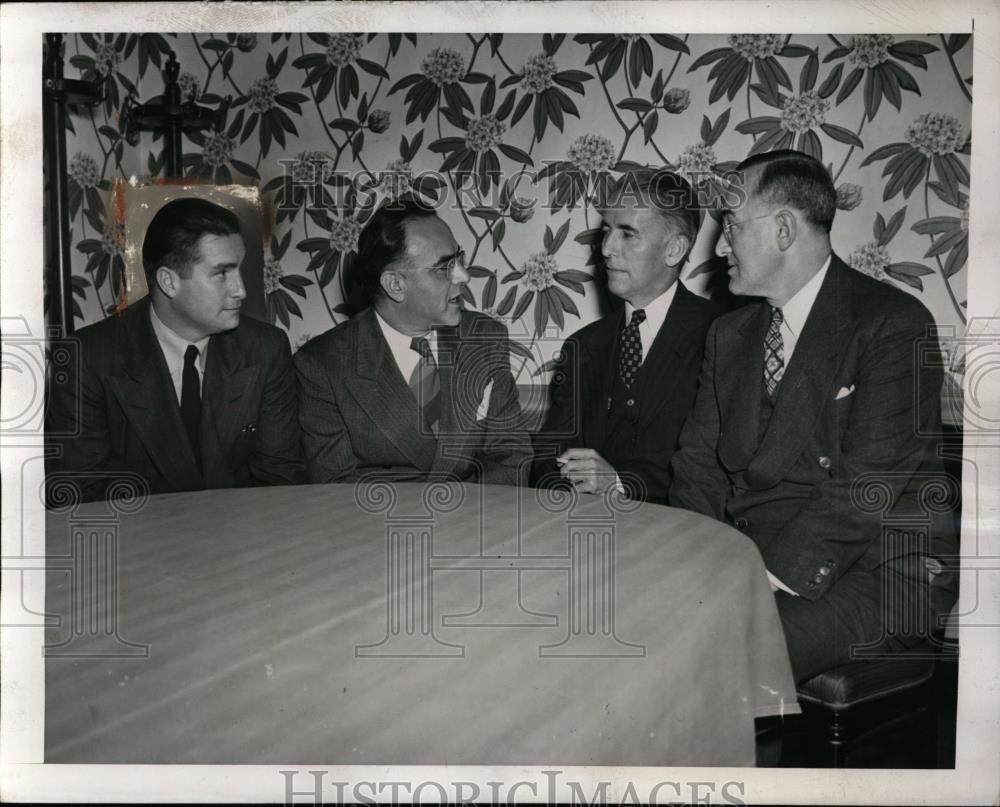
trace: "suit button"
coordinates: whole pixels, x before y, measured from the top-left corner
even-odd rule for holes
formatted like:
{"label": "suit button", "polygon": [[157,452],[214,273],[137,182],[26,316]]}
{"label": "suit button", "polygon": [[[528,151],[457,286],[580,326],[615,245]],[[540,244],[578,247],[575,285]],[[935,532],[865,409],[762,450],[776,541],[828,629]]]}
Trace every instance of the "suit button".
{"label": "suit button", "polygon": [[831,461],[829,457],[825,456],[820,456],[818,460],[820,466],[824,469],[829,469],[831,466]]}
{"label": "suit button", "polygon": [[823,566],[818,570],[820,575],[825,576],[829,575],[830,571],[829,567],[825,566]]}
{"label": "suit button", "polygon": [[817,585],[823,582],[823,578],[820,574],[816,574],[818,575],[814,576],[813,581]]}
{"label": "suit button", "polygon": [[634,399],[629,398],[626,403],[629,407],[633,406],[635,402]]}
{"label": "suit button", "polygon": [[735,527],[741,530],[745,529],[749,526],[749,522],[743,518],[738,518],[735,522]]}

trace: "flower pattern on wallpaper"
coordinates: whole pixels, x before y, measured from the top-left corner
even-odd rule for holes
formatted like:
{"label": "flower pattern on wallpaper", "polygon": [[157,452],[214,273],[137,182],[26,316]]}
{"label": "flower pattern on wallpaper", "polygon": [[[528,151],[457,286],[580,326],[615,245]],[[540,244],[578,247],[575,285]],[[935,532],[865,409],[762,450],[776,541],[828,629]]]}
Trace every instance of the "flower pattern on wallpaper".
{"label": "flower pattern on wallpaper", "polygon": [[[853,268],[919,296],[939,295],[957,323],[965,319],[971,100],[971,38],[964,34],[916,36],[873,35],[453,34],[314,32],[297,34],[67,34],[67,73],[103,82],[105,101],[94,110],[72,110],[68,120],[69,188],[75,259],[73,287],[76,316],[88,322],[113,307],[120,294],[123,266],[120,235],[106,211],[109,189],[117,179],[162,177],[162,138],[149,136],[133,146],[117,127],[127,95],[146,103],[164,91],[160,71],[170,50],[178,53],[181,97],[215,111],[213,127],[184,135],[183,162],[186,175],[215,183],[245,182],[259,185],[274,211],[275,226],[265,247],[264,282],[268,315],[301,342],[301,333],[319,333],[357,311],[358,285],[354,261],[359,233],[378,204],[411,192],[442,210],[469,259],[468,304],[522,327],[511,348],[529,372],[541,365],[529,347],[552,326],[565,335],[579,327],[583,304],[595,294],[600,190],[627,169],[641,165],[669,166],[706,192],[746,155],[779,148],[798,148],[827,164],[837,189],[838,227],[854,240],[845,257]],[[924,92],[932,72],[964,106],[953,115]],[[711,271],[711,261],[686,269],[686,279]],[[887,130],[876,124],[897,114],[904,121]]]}

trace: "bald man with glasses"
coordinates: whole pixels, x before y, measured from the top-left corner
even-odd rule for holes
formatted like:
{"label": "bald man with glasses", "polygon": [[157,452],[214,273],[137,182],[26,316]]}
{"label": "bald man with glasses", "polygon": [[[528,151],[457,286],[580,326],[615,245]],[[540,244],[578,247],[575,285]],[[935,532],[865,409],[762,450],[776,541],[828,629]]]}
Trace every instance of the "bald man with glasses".
{"label": "bald man with glasses", "polygon": [[532,455],[510,366],[507,329],[489,316],[464,310],[463,294],[469,278],[464,256],[449,227],[428,207],[415,199],[401,199],[378,210],[360,235],[357,261],[371,306],[350,320],[309,341],[295,355],[299,395],[299,413],[309,480],[314,483],[343,482],[380,478],[402,481],[446,479],[502,484],[523,484]]}

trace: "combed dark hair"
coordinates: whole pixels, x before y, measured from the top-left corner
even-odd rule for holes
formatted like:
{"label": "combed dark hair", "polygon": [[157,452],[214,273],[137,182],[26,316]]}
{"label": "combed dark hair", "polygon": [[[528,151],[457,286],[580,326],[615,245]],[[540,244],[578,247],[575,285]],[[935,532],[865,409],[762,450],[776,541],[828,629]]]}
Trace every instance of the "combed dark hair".
{"label": "combed dark hair", "polygon": [[155,273],[160,266],[167,266],[187,278],[192,266],[199,258],[199,241],[204,235],[227,236],[240,234],[240,222],[235,213],[211,202],[198,198],[188,197],[174,200],[166,204],[155,214],[146,231],[142,249],[143,266],[150,291],[155,287]]}
{"label": "combed dark hair", "polygon": [[625,173],[610,186],[599,209],[605,210],[622,203],[623,198],[640,196],[655,208],[666,222],[673,224],[679,234],[683,235],[688,239],[689,247],[693,246],[701,223],[700,209],[692,187],[683,177],[667,169],[637,168]]}
{"label": "combed dark hair", "polygon": [[789,206],[802,211],[809,222],[826,232],[831,230],[836,208],[836,190],[827,169],[819,161],[804,153],[792,150],[777,150],[748,157],[736,167],[738,171],[757,170],[758,174],[754,187],[745,189],[771,204]]}
{"label": "combed dark hair", "polygon": [[406,239],[405,222],[437,215],[436,210],[417,198],[410,196],[404,196],[380,208],[371,218],[359,236],[357,255],[354,264],[357,268],[366,301],[370,302],[380,291],[380,278],[383,272],[404,254]]}

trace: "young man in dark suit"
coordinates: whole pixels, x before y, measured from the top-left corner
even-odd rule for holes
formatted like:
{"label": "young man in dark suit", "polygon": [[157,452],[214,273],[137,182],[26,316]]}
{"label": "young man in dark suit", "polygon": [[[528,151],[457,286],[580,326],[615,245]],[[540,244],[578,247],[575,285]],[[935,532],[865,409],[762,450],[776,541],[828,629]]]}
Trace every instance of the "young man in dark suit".
{"label": "young man in dark suit", "polygon": [[86,500],[102,498],[133,473],[144,479],[151,493],[294,483],[305,481],[296,413],[294,379],[287,337],[277,328],[239,315],[246,294],[240,273],[245,248],[236,214],[205,200],[186,198],[167,203],[151,220],[143,242],[143,263],[150,294],[118,314],[79,331],[79,362],[68,383],[52,387],[47,423],[55,447],[49,470],[70,475]]}
{"label": "young man in dark suit", "polygon": [[728,260],[731,292],[760,299],[717,320],[709,332],[698,396],[673,461],[671,503],[727,521],[758,544],[772,582],[796,679],[802,681],[858,656],[851,651],[866,645],[891,653],[926,639],[934,617],[947,612],[955,597],[955,580],[932,556],[956,554],[957,545],[948,515],[930,512],[921,485],[940,485],[942,471],[933,436],[940,432],[941,362],[918,360],[918,346],[927,343],[932,316],[914,296],[848,268],[832,251],[829,237],[837,199],[829,174],[819,162],[799,152],[780,151],[751,157],[738,167],[745,199],[740,209],[725,211],[717,251]]}
{"label": "young man in dark suit", "polygon": [[626,303],[622,308],[581,329],[565,341],[550,389],[550,408],[536,442],[532,481],[538,487],[571,484],[580,492],[599,493],[616,484],[631,498],[666,503],[670,479],[670,462],[682,425],[693,403],[706,333],[718,311],[712,303],[689,292],[677,278],[696,238],[700,220],[690,184],[669,171],[643,170],[627,174],[611,192],[603,216],[602,252],[607,268],[608,290]]}
{"label": "young man in dark suit", "polygon": [[301,423],[309,480],[316,483],[382,478],[394,481],[420,481],[437,478],[504,484],[522,484],[530,458],[530,442],[522,429],[521,412],[510,367],[507,330],[498,320],[463,309],[462,292],[469,278],[462,253],[448,226],[428,206],[406,197],[377,210],[361,234],[357,259],[372,305],[354,318],[311,340],[296,353]]}

